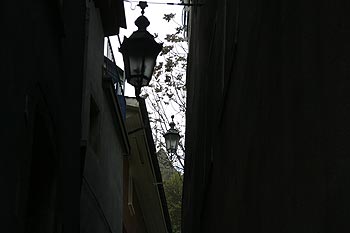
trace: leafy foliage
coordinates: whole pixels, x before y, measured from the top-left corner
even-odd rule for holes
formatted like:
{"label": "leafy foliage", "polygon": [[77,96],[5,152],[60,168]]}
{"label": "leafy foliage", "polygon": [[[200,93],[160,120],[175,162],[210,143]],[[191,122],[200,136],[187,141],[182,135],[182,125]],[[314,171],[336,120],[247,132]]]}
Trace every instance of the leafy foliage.
{"label": "leafy foliage", "polygon": [[175,14],[173,13],[169,13],[171,14],[164,14],[164,15],[163,19],[167,21],[167,22],[171,22],[169,21],[172,20],[175,16]]}
{"label": "leafy foliage", "polygon": [[164,184],[164,189],[168,204],[168,208],[170,217],[172,223],[173,233],[180,233],[181,231],[181,211],[182,191],[182,187],[183,179],[182,175],[178,172],[175,172],[169,179],[163,182]]}
{"label": "leafy foliage", "polygon": [[173,232],[176,233],[181,233],[181,212],[182,190],[182,186],[183,178],[181,174],[174,168],[172,164],[169,160],[166,152],[162,149],[160,149],[157,154],[158,159],[163,180],[163,185],[167,201],[168,209],[172,224]]}

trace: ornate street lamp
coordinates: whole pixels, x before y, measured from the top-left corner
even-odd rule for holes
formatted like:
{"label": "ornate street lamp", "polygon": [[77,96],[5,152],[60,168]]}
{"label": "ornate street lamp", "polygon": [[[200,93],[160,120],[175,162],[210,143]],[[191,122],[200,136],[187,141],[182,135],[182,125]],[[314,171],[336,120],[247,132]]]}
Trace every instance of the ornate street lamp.
{"label": "ornate street lamp", "polygon": [[148,85],[151,79],[158,54],[162,49],[162,43],[155,42],[154,38],[146,29],[150,24],[149,20],[144,16],[144,9],[148,6],[146,1],[140,1],[138,5],[142,9],[141,14],[143,14],[136,19],[135,24],[138,28],[129,38],[125,37],[123,43],[121,44],[120,51],[122,53],[124,62],[126,78],[129,84],[133,85],[135,87],[135,91],[136,97],[139,97],[141,87]]}
{"label": "ornate street lamp", "polygon": [[172,122],[169,123],[170,128],[164,135],[165,140],[166,144],[166,148],[168,152],[168,153],[175,154],[176,154],[180,138],[179,131],[174,128],[175,126],[174,119],[174,115],[172,115],[171,118],[172,118]]}

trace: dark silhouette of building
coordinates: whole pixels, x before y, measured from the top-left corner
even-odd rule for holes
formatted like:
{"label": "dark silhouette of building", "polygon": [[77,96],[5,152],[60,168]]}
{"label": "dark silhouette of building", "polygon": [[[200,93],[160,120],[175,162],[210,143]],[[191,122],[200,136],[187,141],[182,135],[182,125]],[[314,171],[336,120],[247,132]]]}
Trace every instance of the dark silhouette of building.
{"label": "dark silhouette of building", "polygon": [[[115,113],[116,99],[110,93],[110,87],[107,81],[103,81],[103,68],[104,60],[103,51],[104,37],[117,34],[120,27],[125,27],[123,2],[118,0],[74,1],[58,0],[56,1],[6,1],[2,6],[1,20],[2,24],[1,75],[2,99],[1,124],[2,147],[1,158],[1,232],[32,233],[66,233],[89,232],[95,228],[85,230],[80,228],[80,221],[90,220],[88,214],[94,218],[89,223],[94,227],[105,227],[101,232],[111,232],[106,228],[108,221],[113,232],[121,232],[122,194],[122,172],[123,152],[127,147],[120,138],[122,125],[117,121],[123,117]],[[111,168],[105,158],[92,159],[92,152],[110,153],[117,150],[119,158],[110,159],[121,168],[114,174],[107,174]],[[91,201],[87,195],[86,180],[94,184],[102,180],[101,189],[97,188],[96,202]],[[119,144],[112,146],[106,145],[106,135],[113,135],[112,139],[117,138]],[[80,207],[80,202],[93,204],[89,210]],[[105,193],[117,194],[119,184],[120,196],[107,197]],[[92,170],[99,161],[100,168],[97,172]],[[111,124],[110,132],[102,131]],[[103,202],[99,210],[97,205],[98,201]],[[106,121],[100,124],[102,115]],[[87,176],[94,172],[95,178]],[[119,216],[114,211],[119,208]]]}
{"label": "dark silhouette of building", "polygon": [[190,43],[187,85],[188,89],[186,132],[186,153],[183,204],[183,233],[234,232],[238,233],[265,232],[331,233],[350,232],[350,120],[350,6],[349,1],[331,1],[267,0],[263,1],[219,0],[191,1],[205,5],[191,8]]}

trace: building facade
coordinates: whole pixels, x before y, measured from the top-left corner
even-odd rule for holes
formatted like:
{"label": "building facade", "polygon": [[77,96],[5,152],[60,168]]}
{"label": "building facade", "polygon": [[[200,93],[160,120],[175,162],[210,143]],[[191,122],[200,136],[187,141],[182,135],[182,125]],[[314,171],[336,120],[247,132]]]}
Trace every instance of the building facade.
{"label": "building facade", "polygon": [[288,0],[276,1],[205,0],[191,2],[204,4],[191,8],[190,48],[187,81],[188,92],[186,130],[186,153],[183,204],[183,233],[236,232],[292,232],[304,233],[317,232],[349,232],[350,186],[350,143],[349,107],[350,45],[349,3],[345,1],[332,2],[328,1],[317,2]]}
{"label": "building facade", "polygon": [[[100,189],[112,190],[113,195],[120,194],[115,198],[95,195],[102,202],[114,200],[106,212],[118,209],[117,213],[105,213],[106,218],[113,218],[111,225],[114,232],[121,232],[122,188],[122,155],[126,149],[121,134],[115,131],[122,132],[111,104],[107,105],[107,101],[114,101],[108,97],[108,87],[102,95],[103,74],[102,69],[104,62],[103,51],[104,37],[117,34],[120,26],[125,27],[123,1],[66,1],[26,1],[6,2],[3,6],[2,22],[4,37],[1,55],[1,72],[3,79],[1,126],[2,142],[1,177],[2,195],[1,206],[1,232],[26,232],[47,233],[89,232],[80,227],[85,211],[80,204],[91,200],[85,196],[86,189],[84,181],[88,181],[94,185],[103,178],[108,184]],[[101,163],[98,169],[102,170],[93,180],[90,176],[98,158]],[[110,161],[114,161],[119,172],[110,175],[111,170],[105,169]],[[117,141],[115,146],[107,145],[106,139],[111,135]],[[104,135],[98,144],[91,132],[99,132]],[[93,156],[91,152],[94,148],[100,150],[104,157]],[[86,211],[90,213],[98,212],[96,206]],[[89,118],[95,119],[103,116],[107,121],[97,120],[93,122]],[[108,157],[112,152],[119,158]],[[93,219],[100,222],[101,217]]]}
{"label": "building facade", "polygon": [[131,149],[129,156],[124,158],[124,199],[123,222],[123,233],[172,233],[171,223],[166,200],[164,191],[162,178],[152,134],[146,106],[144,99],[138,98],[127,98],[126,101],[127,110],[126,115],[126,126]]}

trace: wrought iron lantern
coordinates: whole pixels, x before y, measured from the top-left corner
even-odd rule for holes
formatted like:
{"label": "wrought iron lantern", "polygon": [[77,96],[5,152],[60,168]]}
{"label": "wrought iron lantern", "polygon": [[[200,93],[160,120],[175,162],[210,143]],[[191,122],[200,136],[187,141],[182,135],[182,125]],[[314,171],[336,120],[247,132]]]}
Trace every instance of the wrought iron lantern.
{"label": "wrought iron lantern", "polygon": [[144,16],[144,9],[148,6],[146,1],[140,1],[138,5],[142,9],[141,14],[143,14],[136,19],[135,24],[138,28],[129,38],[125,37],[123,43],[121,44],[120,51],[122,53],[124,62],[125,70],[125,75],[128,83],[135,87],[135,92],[137,98],[140,93],[141,87],[148,85],[151,79],[156,61],[158,55],[162,49],[162,43],[157,43],[154,38],[146,29],[150,24],[149,20]]}
{"label": "wrought iron lantern", "polygon": [[174,119],[173,121],[174,117],[172,114],[171,119],[172,117],[172,122],[169,123],[170,128],[164,135],[165,140],[166,144],[166,148],[168,152],[169,153],[176,154],[180,138],[179,131],[173,127],[175,127]]}

